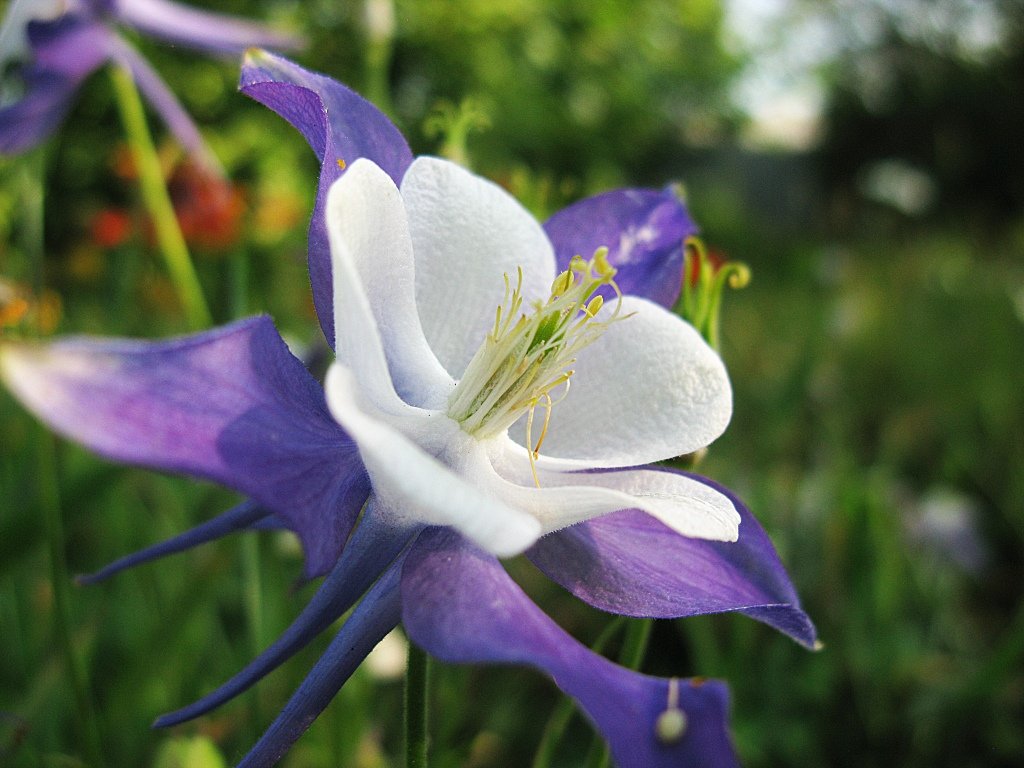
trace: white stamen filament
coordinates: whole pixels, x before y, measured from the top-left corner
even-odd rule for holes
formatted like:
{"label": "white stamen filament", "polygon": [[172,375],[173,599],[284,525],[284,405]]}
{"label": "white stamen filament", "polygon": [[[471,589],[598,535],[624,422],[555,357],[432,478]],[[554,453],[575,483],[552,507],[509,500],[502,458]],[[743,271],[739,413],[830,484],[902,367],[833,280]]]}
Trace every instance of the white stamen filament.
{"label": "white stamen filament", "polygon": [[[551,285],[551,294],[545,302],[536,301],[530,314],[523,313],[522,270],[517,268],[515,287],[506,273],[504,298],[496,310],[494,325],[475,354],[449,400],[448,414],[468,433],[484,438],[496,435],[507,429],[523,414],[527,412],[527,448],[533,464],[548,428],[554,404],[549,393],[564,383],[568,386],[576,354],[599,337],[610,324],[620,319],[621,294],[614,280],[615,270],[606,260],[607,249],[602,248],[588,261],[579,256],[572,258],[568,269],[557,276]],[[619,299],[615,307],[606,320],[595,319],[604,304],[603,297],[594,295],[603,285],[610,285]],[[533,412],[539,404],[545,408],[544,424],[536,447],[532,443]]]}

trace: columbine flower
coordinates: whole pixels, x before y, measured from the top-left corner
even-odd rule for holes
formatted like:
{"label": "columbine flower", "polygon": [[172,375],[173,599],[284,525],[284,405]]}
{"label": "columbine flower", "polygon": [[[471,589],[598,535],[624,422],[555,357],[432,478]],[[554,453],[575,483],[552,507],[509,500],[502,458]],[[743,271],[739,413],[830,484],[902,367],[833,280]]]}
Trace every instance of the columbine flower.
{"label": "columbine flower", "polygon": [[190,117],[151,66],[116,30],[119,24],[166,41],[215,53],[237,53],[257,44],[277,48],[294,48],[302,44],[300,39],[252,22],[190,8],[168,0],[12,0],[0,29],[0,74],[10,62],[26,61],[20,75],[23,93],[6,98],[0,89],[0,153],[13,154],[28,150],[48,137],[64,118],[81,83],[105,62],[114,61],[129,70],[138,86],[184,146],[197,157],[209,160],[207,149]]}
{"label": "columbine flower", "polygon": [[[80,339],[0,348],[0,371],[15,394],[51,425],[109,458],[211,478],[247,494],[252,500],[181,536],[113,564],[92,579],[242,528],[283,524],[301,536],[309,574],[327,577],[292,626],[243,671],[197,703],[157,720],[165,726],[198,716],[248,688],[355,605],[353,612],[295,695],[241,765],[271,766],[304,731],[375,644],[400,621],[413,642],[443,661],[518,663],[538,667],[578,702],[604,736],[620,768],[736,765],[726,729],[726,691],[721,682],[654,678],[617,667],[567,635],[510,580],[498,559],[524,552],[541,570],[590,605],[629,616],[670,617],[739,610],[812,645],[815,634],[769,541],[750,513],[728,491],[700,477],[643,465],[702,447],[719,435],[731,415],[730,388],[722,363],[694,329],[652,301],[616,292],[616,282],[642,284],[625,263],[617,274],[604,250],[566,257],[566,244],[601,230],[621,255],[624,234],[651,225],[641,192],[577,204],[573,228],[540,226],[501,189],[442,159],[412,159],[405,142],[383,115],[341,85],[262,54],[245,64],[242,89],[277,109],[301,129],[322,160],[321,186],[310,234],[311,274],[322,322],[338,353],[322,388],[289,352],[267,318],[255,318],[196,336],[161,343]],[[657,226],[643,242],[659,242]]]}

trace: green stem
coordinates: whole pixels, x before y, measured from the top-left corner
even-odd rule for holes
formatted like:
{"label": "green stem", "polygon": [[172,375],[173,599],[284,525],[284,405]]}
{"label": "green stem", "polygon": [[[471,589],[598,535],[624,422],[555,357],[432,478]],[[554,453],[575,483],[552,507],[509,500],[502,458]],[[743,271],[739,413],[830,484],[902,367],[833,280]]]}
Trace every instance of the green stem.
{"label": "green stem", "polygon": [[[83,669],[73,644],[69,606],[69,577],[64,548],[64,536],[53,435],[39,428],[37,446],[37,482],[38,500],[44,523],[49,556],[51,585],[53,592],[54,628],[66,665],[76,705],[76,713],[83,747],[89,764],[98,768],[104,765],[100,744],[98,723]],[[44,269],[44,239],[45,191],[43,182],[45,160],[41,150],[27,157],[22,199],[25,203],[23,226],[24,247],[33,269],[32,281],[37,315],[30,330],[38,335],[42,334],[41,306],[45,286]]]}
{"label": "green stem", "polygon": [[[243,538],[242,549],[242,559],[244,606],[251,653],[256,656],[264,649],[263,629],[264,621],[262,593],[262,572],[260,546],[260,539],[256,533],[251,533]],[[243,250],[237,249],[231,256],[229,263],[229,278],[231,319],[242,317],[248,312],[248,303],[249,263]],[[254,722],[262,722],[259,694],[254,687],[250,698]]]}
{"label": "green stem", "polygon": [[619,660],[622,665],[633,670],[639,670],[642,665],[648,646],[654,623],[652,619],[636,619],[628,623],[625,637]]}
{"label": "green stem", "polygon": [[100,745],[98,724],[82,665],[74,647],[69,616],[69,577],[64,548],[64,537],[54,455],[54,437],[40,429],[38,445],[38,492],[46,529],[54,603],[54,622],[57,639],[64,657],[76,705],[78,725],[82,735],[82,744],[89,765],[99,767],[105,765]]}
{"label": "green stem", "polygon": [[405,715],[404,719],[406,742],[406,768],[428,768],[428,707],[429,685],[429,656],[410,642],[409,646],[405,690]]}
{"label": "green stem", "polygon": [[249,280],[250,270],[248,258],[243,250],[239,249],[232,254],[230,261],[230,295],[231,319],[236,319],[249,314]]}
{"label": "green stem", "polygon": [[41,149],[26,155],[22,180],[22,199],[25,204],[23,209],[22,228],[23,245],[32,269],[32,285],[33,303],[35,316],[30,318],[29,330],[42,336],[44,324],[42,315],[43,295],[45,284],[44,241],[45,193],[44,183],[45,171],[45,156]]}
{"label": "green stem", "polygon": [[140,96],[129,71],[119,66],[113,66],[110,71],[115,96],[138,173],[142,198],[152,220],[157,241],[172,281],[180,299],[190,329],[198,330],[211,326],[211,316],[170,199],[164,180],[159,159],[148,128]]}
{"label": "green stem", "polygon": [[[255,656],[264,650],[263,627],[262,592],[260,558],[260,541],[257,533],[251,532],[243,538],[242,551],[243,584],[245,613],[251,653]],[[255,686],[250,699],[254,721],[261,722],[259,700]]]}

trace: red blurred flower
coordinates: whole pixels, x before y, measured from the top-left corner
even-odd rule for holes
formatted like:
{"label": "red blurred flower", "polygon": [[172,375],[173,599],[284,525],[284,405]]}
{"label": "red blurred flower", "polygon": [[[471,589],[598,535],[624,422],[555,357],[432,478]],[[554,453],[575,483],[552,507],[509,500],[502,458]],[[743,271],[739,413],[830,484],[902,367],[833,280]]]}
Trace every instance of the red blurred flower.
{"label": "red blurred flower", "polygon": [[237,244],[241,237],[242,219],[246,206],[242,191],[229,181],[193,163],[185,162],[176,168],[168,182],[168,189],[183,235],[190,246],[207,251],[225,251]]}
{"label": "red blurred flower", "polygon": [[124,209],[108,208],[98,212],[92,220],[90,227],[91,241],[100,248],[114,248],[124,243],[132,233],[132,219]]}

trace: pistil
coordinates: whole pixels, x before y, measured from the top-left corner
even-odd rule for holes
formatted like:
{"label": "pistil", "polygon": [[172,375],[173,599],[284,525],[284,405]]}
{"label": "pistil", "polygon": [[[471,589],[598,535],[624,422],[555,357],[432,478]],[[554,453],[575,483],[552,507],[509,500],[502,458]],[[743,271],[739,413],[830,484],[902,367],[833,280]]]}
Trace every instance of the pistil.
{"label": "pistil", "polygon": [[[448,413],[468,433],[483,439],[505,431],[525,413],[529,413],[527,429],[527,447],[532,459],[536,458],[554,407],[564,396],[554,400],[551,393],[564,385],[567,393],[577,353],[594,341],[614,322],[621,319],[621,294],[613,279],[616,271],[607,261],[607,248],[599,248],[590,260],[575,255],[567,269],[556,277],[547,300],[534,302],[530,312],[523,312],[522,270],[518,268],[515,283],[506,273],[504,298],[496,310],[494,323],[450,397]],[[618,296],[614,309],[598,320],[605,299],[596,292],[607,284]],[[546,409],[538,445],[532,445],[533,411],[539,405]]]}

